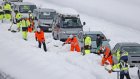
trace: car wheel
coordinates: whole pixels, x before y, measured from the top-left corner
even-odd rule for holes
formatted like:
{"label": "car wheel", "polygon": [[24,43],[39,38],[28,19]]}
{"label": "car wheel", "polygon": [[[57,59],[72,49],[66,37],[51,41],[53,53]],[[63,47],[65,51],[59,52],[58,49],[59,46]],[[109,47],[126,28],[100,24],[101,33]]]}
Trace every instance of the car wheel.
{"label": "car wheel", "polygon": [[138,73],[138,78],[140,79],[140,70],[138,70],[137,75]]}

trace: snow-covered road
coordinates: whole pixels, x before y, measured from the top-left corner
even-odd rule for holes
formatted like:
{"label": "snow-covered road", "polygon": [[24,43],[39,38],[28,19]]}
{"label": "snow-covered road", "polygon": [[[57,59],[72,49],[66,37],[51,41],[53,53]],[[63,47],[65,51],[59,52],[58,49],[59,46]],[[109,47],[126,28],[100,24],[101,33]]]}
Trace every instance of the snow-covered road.
{"label": "snow-covered road", "polygon": [[[48,50],[49,51],[45,53],[42,49],[37,48],[38,43],[35,41],[33,33],[29,33],[28,37],[28,41],[24,41],[22,38],[21,33],[12,33],[6,30],[10,27],[10,23],[3,23],[5,24],[0,24],[1,25],[0,34],[0,51],[1,49],[0,56],[0,69],[5,72],[11,75],[17,79],[117,79],[116,74],[116,73],[109,74],[107,71],[105,71],[104,67],[100,66],[101,57],[93,54],[82,56],[79,54],[75,52],[74,53],[70,52],[69,51],[69,45],[62,47],[62,42],[58,41],[52,39],[52,37],[50,33],[45,34],[46,38],[46,42]],[[108,22],[105,20],[100,19],[96,17],[96,18],[92,16],[82,13],[80,13],[81,19],[87,23],[87,24],[84,28],[84,30],[89,30],[89,28],[92,30],[99,30],[103,32],[107,37],[111,39],[110,43],[112,47],[118,42],[128,41],[131,42],[139,42],[140,44],[140,38],[139,36],[140,32],[132,28],[127,28],[123,26],[115,24],[111,23],[113,22]],[[29,2],[33,2],[39,6],[41,5],[43,7],[49,8],[60,9],[63,7],[61,6],[55,5],[51,3],[44,1],[40,1],[32,0]],[[137,68],[133,69],[132,68],[130,73],[132,78],[133,79],[138,79],[137,76],[136,72]],[[60,47],[55,47],[54,45],[58,45]]]}

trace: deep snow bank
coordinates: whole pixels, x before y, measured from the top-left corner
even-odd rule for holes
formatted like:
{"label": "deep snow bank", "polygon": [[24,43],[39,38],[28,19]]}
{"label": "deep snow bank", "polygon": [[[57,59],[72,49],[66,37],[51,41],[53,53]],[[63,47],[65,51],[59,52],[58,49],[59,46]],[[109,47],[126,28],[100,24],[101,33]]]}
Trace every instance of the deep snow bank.
{"label": "deep snow bank", "polygon": [[[80,12],[87,14],[91,16],[97,17],[107,20],[111,22],[114,22],[121,25],[132,27],[136,29],[140,30],[140,26],[139,28],[140,22],[140,15],[139,17],[140,11],[140,6],[137,4],[140,4],[140,1],[136,0],[128,0],[130,1],[126,0],[58,0],[60,1],[54,0],[48,0],[46,1],[52,2],[60,5],[61,5],[73,8],[79,11]],[[46,0],[44,0],[45,2]]]}

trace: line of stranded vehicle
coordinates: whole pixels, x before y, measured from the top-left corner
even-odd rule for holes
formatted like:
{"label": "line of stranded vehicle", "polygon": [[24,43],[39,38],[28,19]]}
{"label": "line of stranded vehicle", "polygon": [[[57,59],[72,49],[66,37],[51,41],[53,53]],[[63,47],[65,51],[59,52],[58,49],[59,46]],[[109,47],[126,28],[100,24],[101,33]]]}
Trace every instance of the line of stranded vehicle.
{"label": "line of stranded vehicle", "polygon": [[[107,39],[105,35],[102,32],[98,31],[83,31],[83,26],[87,23],[83,22],[83,24],[80,19],[80,15],[74,10],[69,8],[65,8],[61,10],[57,11],[53,9],[41,8],[37,8],[35,4],[27,2],[22,2],[22,0],[7,0],[14,3],[12,3],[13,7],[13,10],[18,10],[24,17],[28,16],[28,11],[30,10],[33,14],[33,15],[37,20],[38,18],[38,25],[46,32],[52,32],[52,35],[55,40],[58,40],[63,41],[67,39],[69,35],[73,35],[72,34],[76,35],[79,41],[79,43],[81,47],[82,51],[80,52],[83,52],[84,42],[83,43],[83,38],[87,35],[88,35],[92,38],[92,42],[91,51],[92,53],[96,53],[97,46],[96,43],[97,34],[100,34],[103,38],[103,46],[109,46],[107,47],[111,48],[109,43],[110,39]],[[111,52],[112,52],[114,61],[117,61],[114,63],[118,63],[118,62],[115,55],[116,55],[117,51],[124,51],[124,50],[128,52],[128,62],[131,68],[132,67],[138,67],[138,73],[139,79],[140,79],[140,44],[136,43],[130,43],[124,42],[122,43],[117,43],[114,48],[113,48]],[[15,21],[14,19],[13,21]]]}

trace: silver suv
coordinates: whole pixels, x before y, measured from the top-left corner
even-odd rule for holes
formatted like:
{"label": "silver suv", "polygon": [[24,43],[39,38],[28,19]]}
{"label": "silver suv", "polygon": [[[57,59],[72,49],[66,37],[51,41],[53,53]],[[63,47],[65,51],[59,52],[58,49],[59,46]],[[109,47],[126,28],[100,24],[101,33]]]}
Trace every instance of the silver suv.
{"label": "silver suv", "polygon": [[[131,43],[125,42],[123,43],[117,43],[113,49],[112,51],[112,55],[113,53],[114,55],[113,57],[115,61],[117,60],[115,56],[116,56],[116,54],[118,50],[123,51],[123,50],[128,52],[128,62],[132,68],[134,66],[139,66],[140,64],[140,44],[136,43]],[[119,61],[115,62],[117,63]]]}
{"label": "silver suv", "polygon": [[78,39],[80,43],[78,44],[80,44],[82,53],[84,53],[84,40],[85,36],[90,36],[92,40],[91,53],[98,53],[96,52],[97,48],[96,42],[97,36],[97,35],[101,34],[99,35],[103,38],[102,41],[102,45],[104,46],[108,46],[110,49],[110,44],[109,43],[110,39],[107,39],[105,35],[100,31],[84,31],[83,36],[82,34],[78,35]]}
{"label": "silver suv", "polygon": [[38,19],[39,22],[39,26],[46,32],[51,32],[52,30],[52,23],[54,19],[54,18],[56,15],[56,11],[54,9],[40,8],[38,9],[34,9],[33,14],[34,17]]}
{"label": "silver suv", "polygon": [[83,25],[81,24],[81,20],[80,19],[79,14],[69,14],[57,13],[57,14],[53,22],[52,27],[52,34],[54,39],[56,40],[65,41],[68,37],[68,36],[72,34],[77,35],[78,35],[78,34],[83,32],[83,26],[84,24],[85,26],[85,21]]}

